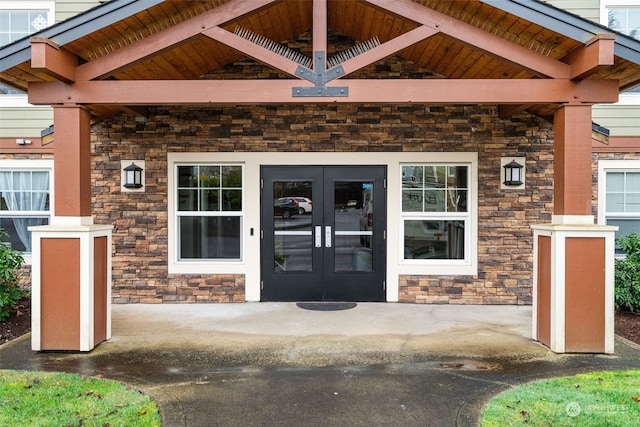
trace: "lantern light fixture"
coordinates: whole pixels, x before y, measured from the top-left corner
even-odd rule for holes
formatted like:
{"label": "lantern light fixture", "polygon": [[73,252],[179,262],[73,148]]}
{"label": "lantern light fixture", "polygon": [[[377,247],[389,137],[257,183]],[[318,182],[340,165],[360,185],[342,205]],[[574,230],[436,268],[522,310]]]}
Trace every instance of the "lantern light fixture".
{"label": "lantern light fixture", "polygon": [[142,180],[142,173],[144,169],[132,162],[131,165],[124,168],[124,182],[123,187],[130,189],[135,189],[143,187]]}
{"label": "lantern light fixture", "polygon": [[518,186],[523,185],[522,177],[523,167],[524,166],[513,160],[511,162],[504,165],[504,180],[503,184],[509,186]]}

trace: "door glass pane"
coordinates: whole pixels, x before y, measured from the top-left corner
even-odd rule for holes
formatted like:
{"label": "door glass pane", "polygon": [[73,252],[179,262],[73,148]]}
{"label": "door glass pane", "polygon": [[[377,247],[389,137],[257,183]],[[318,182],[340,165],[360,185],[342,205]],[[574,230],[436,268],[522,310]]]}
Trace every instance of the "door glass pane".
{"label": "door glass pane", "polygon": [[373,229],[374,216],[373,203],[373,181],[342,181],[334,183],[334,223],[335,230],[334,245],[334,271],[372,271]]}
{"label": "door glass pane", "polygon": [[304,181],[289,180],[285,181],[274,181],[273,186],[274,199],[273,204],[274,214],[273,218],[274,242],[274,259],[273,266],[274,272],[289,272],[312,271],[313,262],[312,253],[313,246],[312,209],[312,195],[313,181]]}

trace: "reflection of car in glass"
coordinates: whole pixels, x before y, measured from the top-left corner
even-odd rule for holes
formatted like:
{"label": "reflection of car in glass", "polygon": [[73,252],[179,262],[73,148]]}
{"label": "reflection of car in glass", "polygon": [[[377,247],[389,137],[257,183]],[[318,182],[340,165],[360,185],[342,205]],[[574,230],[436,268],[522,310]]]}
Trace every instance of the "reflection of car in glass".
{"label": "reflection of car in glass", "polygon": [[279,198],[274,201],[274,216],[281,216],[286,219],[290,218],[291,216],[299,213],[299,206],[297,201],[291,198]]}
{"label": "reflection of car in glass", "polygon": [[[309,198],[298,196],[291,196],[287,198],[289,198],[295,200],[298,204],[299,208],[298,209],[298,213],[299,215],[303,215],[306,213],[311,213],[312,211],[312,202]],[[281,198],[284,199],[288,199],[286,198]]]}

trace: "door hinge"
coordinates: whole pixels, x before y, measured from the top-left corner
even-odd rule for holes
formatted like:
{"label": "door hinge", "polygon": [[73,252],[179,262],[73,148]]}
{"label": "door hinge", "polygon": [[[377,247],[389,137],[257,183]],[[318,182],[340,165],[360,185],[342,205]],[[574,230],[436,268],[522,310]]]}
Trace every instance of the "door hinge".
{"label": "door hinge", "polygon": [[265,289],[264,288],[264,282],[265,281],[261,280],[261,290]]}
{"label": "door hinge", "polygon": [[387,187],[387,182],[386,178],[384,179],[383,180],[383,188],[386,189]]}
{"label": "door hinge", "polygon": [[386,240],[386,230],[383,230],[383,240]]}
{"label": "door hinge", "polygon": [[263,239],[264,237],[264,232],[262,228],[260,231],[260,235],[261,237],[259,238]]}
{"label": "door hinge", "polygon": [[260,186],[262,190],[264,187],[264,181],[262,178],[260,181]]}
{"label": "door hinge", "polygon": [[383,290],[386,291],[386,281],[383,281]]}

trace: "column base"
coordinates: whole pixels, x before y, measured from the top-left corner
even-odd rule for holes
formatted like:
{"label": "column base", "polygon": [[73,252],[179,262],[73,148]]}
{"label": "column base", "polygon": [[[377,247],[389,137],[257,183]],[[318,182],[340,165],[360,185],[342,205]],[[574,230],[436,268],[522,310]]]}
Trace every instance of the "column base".
{"label": "column base", "polygon": [[532,337],[557,353],[614,353],[614,243],[616,227],[599,225],[561,225],[533,225],[534,235],[534,269]]}
{"label": "column base", "polygon": [[98,225],[49,225],[28,228],[32,233],[33,248],[32,253],[32,349],[36,351],[47,350],[61,350],[90,351],[101,342],[111,338],[111,240],[112,226]]}

